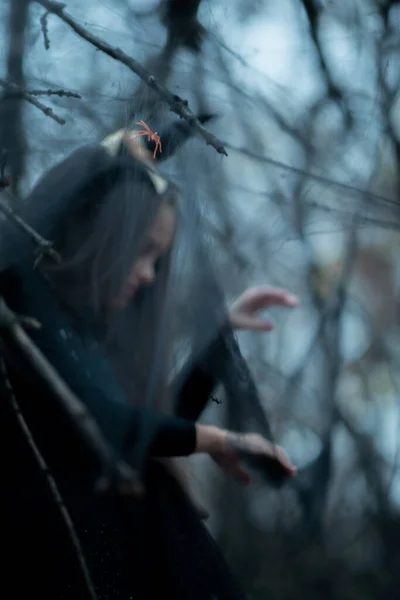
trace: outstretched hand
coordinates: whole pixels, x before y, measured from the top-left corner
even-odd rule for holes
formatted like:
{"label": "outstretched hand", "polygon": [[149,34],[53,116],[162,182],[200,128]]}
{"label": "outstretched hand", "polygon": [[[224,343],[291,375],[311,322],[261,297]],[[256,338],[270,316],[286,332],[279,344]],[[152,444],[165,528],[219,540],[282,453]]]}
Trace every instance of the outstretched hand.
{"label": "outstretched hand", "polygon": [[278,288],[262,286],[248,289],[239,296],[232,304],[229,311],[232,327],[235,329],[255,331],[271,331],[274,327],[272,322],[260,317],[259,313],[273,306],[277,306],[293,308],[300,304],[300,299],[286,290]]}
{"label": "outstretched hand", "polygon": [[250,484],[250,475],[246,465],[258,471],[274,484],[279,485],[286,480],[295,476],[297,471],[296,467],[292,464],[285,452],[282,448],[273,444],[258,434],[241,434],[226,432],[225,442],[220,451],[211,455],[214,460],[224,471],[232,476],[245,485]]}

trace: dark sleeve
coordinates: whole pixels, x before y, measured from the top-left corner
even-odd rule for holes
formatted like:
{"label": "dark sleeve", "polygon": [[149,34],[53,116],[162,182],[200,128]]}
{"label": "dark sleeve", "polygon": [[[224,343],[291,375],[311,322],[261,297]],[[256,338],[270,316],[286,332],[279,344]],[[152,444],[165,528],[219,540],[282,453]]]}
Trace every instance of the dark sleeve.
{"label": "dark sleeve", "polygon": [[193,423],[184,419],[166,416],[154,411],[145,412],[128,402],[123,391],[119,385],[107,357],[97,350],[88,347],[70,325],[45,281],[29,267],[17,267],[3,277],[1,292],[12,309],[19,314],[26,314],[37,319],[41,324],[41,329],[28,331],[34,342],[55,368],[69,387],[87,407],[105,436],[119,454],[125,453],[128,442],[131,449],[139,435],[142,418],[146,415],[152,434],[150,449],[151,455],[160,457],[189,455],[194,451],[196,443],[196,430]]}
{"label": "dark sleeve", "polygon": [[176,415],[182,418],[189,419],[195,422],[201,415],[214,389],[218,383],[227,360],[226,348],[224,342],[224,327],[222,327],[215,338],[209,345],[203,354],[195,364],[186,366],[178,377],[175,383],[176,405]]}

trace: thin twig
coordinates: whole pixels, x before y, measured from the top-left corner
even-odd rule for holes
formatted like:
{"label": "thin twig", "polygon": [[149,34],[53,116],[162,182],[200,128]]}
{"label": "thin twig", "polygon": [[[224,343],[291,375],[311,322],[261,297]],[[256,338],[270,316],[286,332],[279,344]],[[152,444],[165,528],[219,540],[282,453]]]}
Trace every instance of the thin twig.
{"label": "thin twig", "polygon": [[185,120],[201,135],[208,145],[213,146],[217,152],[226,156],[228,156],[223,143],[219,139],[205,129],[196,116],[190,109],[187,101],[174,94],[158,82],[154,76],[145,69],[142,65],[119,48],[115,48],[96,36],[92,34],[74,20],[69,14],[64,11],[65,4],[51,0],[34,0],[48,11],[55,14],[68,25],[81,37],[112,58],[120,62],[126,66],[143,80],[149,87],[153,89],[164,102],[169,105],[171,110]]}
{"label": "thin twig", "polygon": [[21,218],[10,205],[3,201],[0,201],[0,211],[16,224],[23,232],[27,234],[38,247],[38,258],[36,264],[46,255],[59,264],[61,260],[60,255],[54,250],[53,243],[44,238],[34,229]]}
{"label": "thin twig", "polygon": [[28,92],[22,89],[16,85],[8,82],[0,78],[0,85],[13,95],[21,97],[28,102],[43,112],[47,116],[55,121],[61,125],[64,125],[66,121],[60,117],[49,107],[48,107],[43,104]]}
{"label": "thin twig", "polygon": [[119,491],[126,494],[139,495],[143,494],[143,488],[135,471],[126,463],[116,457],[114,452],[103,436],[96,422],[85,407],[65,383],[51,364],[21,327],[18,317],[8,307],[2,298],[0,298],[0,330],[5,328],[11,336],[13,341],[26,357],[36,371],[46,382],[53,392],[55,397],[69,416],[85,441],[101,462],[103,473],[99,487],[104,489],[114,482]]}
{"label": "thin twig", "polygon": [[351,184],[332,179],[330,177],[310,172],[306,169],[290,165],[281,161],[274,159],[267,155],[262,155],[244,146],[237,146],[226,142],[225,144],[228,149],[258,161],[297,175],[301,175],[325,185],[335,187],[347,191],[352,194],[364,196],[368,200],[380,202],[398,209],[399,205],[398,201],[376,193],[364,188],[359,188]]}
{"label": "thin twig", "polygon": [[50,40],[48,34],[48,18],[49,12],[45,12],[41,17],[40,20],[41,30],[42,30],[45,48],[47,51],[50,47]]}
{"label": "thin twig", "polygon": [[20,427],[41,471],[45,477],[52,496],[56,505],[59,510],[76,553],[77,559],[85,581],[90,597],[94,600],[98,599],[86,561],[81,544],[68,510],[64,502],[57,485],[42,454],[36,444],[30,429],[23,416],[12,386],[8,376],[6,365],[3,356],[0,359],[0,369],[4,378],[5,386],[8,392],[11,405],[18,421]]}
{"label": "thin twig", "polygon": [[328,95],[335,100],[339,100],[343,105],[344,112],[349,123],[351,122],[351,115],[344,101],[343,95],[340,89],[333,79],[318,39],[318,22],[319,16],[317,7],[314,0],[301,0],[309,22],[311,36],[317,55],[321,71],[325,80],[328,90]]}
{"label": "thin twig", "polygon": [[82,97],[79,93],[60,89],[52,90],[54,89],[49,89],[47,90],[26,90],[27,93],[34,96],[39,96],[44,95],[49,96],[56,95],[60,97],[68,97],[72,98],[81,99]]}

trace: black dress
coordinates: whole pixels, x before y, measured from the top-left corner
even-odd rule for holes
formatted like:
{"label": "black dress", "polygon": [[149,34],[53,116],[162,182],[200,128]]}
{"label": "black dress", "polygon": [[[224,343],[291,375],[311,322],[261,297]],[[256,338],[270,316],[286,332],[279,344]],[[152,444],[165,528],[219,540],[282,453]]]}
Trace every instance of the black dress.
{"label": "black dress", "polygon": [[[48,388],[4,334],[7,369],[14,392],[33,437],[55,480],[74,523],[99,600],[106,599],[153,599],[167,596],[179,600],[232,600],[244,598],[213,540],[177,482],[159,461],[150,460],[146,472],[146,495],[144,500],[123,497],[113,492],[100,495],[94,492],[94,482],[98,472],[97,464]],[[0,520],[1,565],[3,596],[12,599],[29,598],[27,594],[55,600],[85,600],[90,597],[68,530],[51,493],[45,474],[39,467],[10,403],[8,390],[2,377],[0,413],[1,433],[0,461],[2,481]],[[88,407],[106,437],[118,453],[123,454],[127,439],[134,440],[142,413],[126,400],[106,356],[93,349],[96,345],[94,338],[77,334],[60,308],[45,280],[29,266],[19,264],[1,275],[0,292],[14,312],[36,318],[43,327],[30,333],[35,342],[74,392]],[[154,436],[151,446],[152,457],[188,455],[193,452],[196,441],[194,421],[211,390],[213,382],[203,369],[195,368],[191,374],[182,394],[179,412],[189,418],[168,417],[157,413],[150,414]]]}

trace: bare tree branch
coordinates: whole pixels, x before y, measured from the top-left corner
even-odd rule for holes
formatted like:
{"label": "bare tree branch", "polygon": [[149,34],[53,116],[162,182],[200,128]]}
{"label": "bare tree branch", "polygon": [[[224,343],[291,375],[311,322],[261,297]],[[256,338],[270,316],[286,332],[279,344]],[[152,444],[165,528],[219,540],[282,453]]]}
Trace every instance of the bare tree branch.
{"label": "bare tree branch", "polygon": [[56,95],[60,97],[68,97],[72,98],[81,99],[82,97],[79,93],[66,90],[59,89],[53,90],[54,89],[50,89],[46,90],[26,90],[27,93],[34,96],[39,96],[43,95],[50,96]]}
{"label": "bare tree branch", "polygon": [[40,469],[47,481],[51,494],[63,520],[69,536],[75,551],[78,562],[86,584],[87,589],[92,600],[97,600],[98,597],[95,590],[86,561],[80,541],[71,518],[67,507],[61,495],[55,480],[50,471],[48,466],[37,445],[22,413],[10,381],[8,375],[6,366],[3,356],[0,359],[0,370],[4,378],[5,384],[9,397],[12,408],[16,416],[19,425]]}
{"label": "bare tree branch", "polygon": [[197,15],[201,4],[201,0],[163,0],[161,3],[162,17],[162,21],[167,28],[169,40],[172,41],[177,45],[185,46],[197,53],[200,51],[205,31],[197,19]]}
{"label": "bare tree branch", "polygon": [[171,110],[190,124],[203,138],[207,144],[215,148],[217,152],[227,156],[227,153],[223,144],[219,139],[209,132],[205,128],[190,109],[187,101],[174,94],[156,80],[154,76],[145,69],[142,65],[119,48],[115,48],[92,34],[74,20],[69,14],[64,11],[65,5],[61,3],[50,0],[34,0],[50,12],[55,14],[68,25],[81,37],[112,58],[120,62],[126,66],[134,73],[140,77],[148,86],[154,90],[165,103],[169,105]]}
{"label": "bare tree branch", "polygon": [[12,340],[28,360],[36,371],[47,383],[54,393],[55,397],[59,402],[87,444],[99,459],[103,469],[103,475],[98,485],[99,489],[105,489],[114,483],[121,493],[139,495],[143,494],[143,488],[136,472],[126,463],[116,457],[113,450],[104,438],[95,421],[86,408],[69,388],[56,371],[19,324],[19,318],[9,309],[4,300],[0,298],[0,330],[6,330]]}
{"label": "bare tree branch", "polygon": [[49,12],[46,12],[41,16],[40,21],[41,28],[43,35],[44,42],[45,48],[47,51],[50,47],[50,40],[48,34],[48,18]]}
{"label": "bare tree branch", "polygon": [[[23,121],[23,104],[21,96],[12,102],[7,100],[7,95],[2,94],[0,101],[0,131],[1,145],[7,152],[12,179],[12,186],[14,194],[18,196],[19,182],[24,172],[27,149],[27,137]],[[21,89],[25,88],[24,64],[29,24],[29,3],[24,0],[15,0],[9,3],[9,17],[8,21],[9,39],[7,57],[7,68],[5,80]]]}
{"label": "bare tree branch", "polygon": [[311,36],[317,53],[321,69],[326,79],[328,87],[328,93],[334,98],[341,99],[341,92],[333,82],[318,40],[318,9],[313,0],[300,0],[303,6],[307,16],[309,23]]}
{"label": "bare tree branch", "polygon": [[61,257],[53,248],[53,244],[44,238],[18,215],[15,210],[4,201],[0,201],[0,211],[17,225],[24,233],[30,237],[33,243],[37,245],[38,249],[38,261],[44,256],[47,255],[56,262],[61,262]]}
{"label": "bare tree branch", "polygon": [[11,92],[11,94],[22,98],[43,112],[47,116],[55,121],[61,125],[64,125],[66,121],[57,115],[51,108],[46,106],[39,101],[27,91],[23,90],[16,85],[8,82],[3,79],[0,79],[0,85],[4,87],[8,92]]}
{"label": "bare tree branch", "polygon": [[349,124],[351,123],[351,116],[344,102],[343,94],[337,85],[333,80],[318,39],[318,10],[314,0],[301,0],[307,16],[309,23],[311,35],[318,57],[321,71],[325,79],[328,90],[328,96],[335,100],[337,100],[342,103],[342,108]]}

